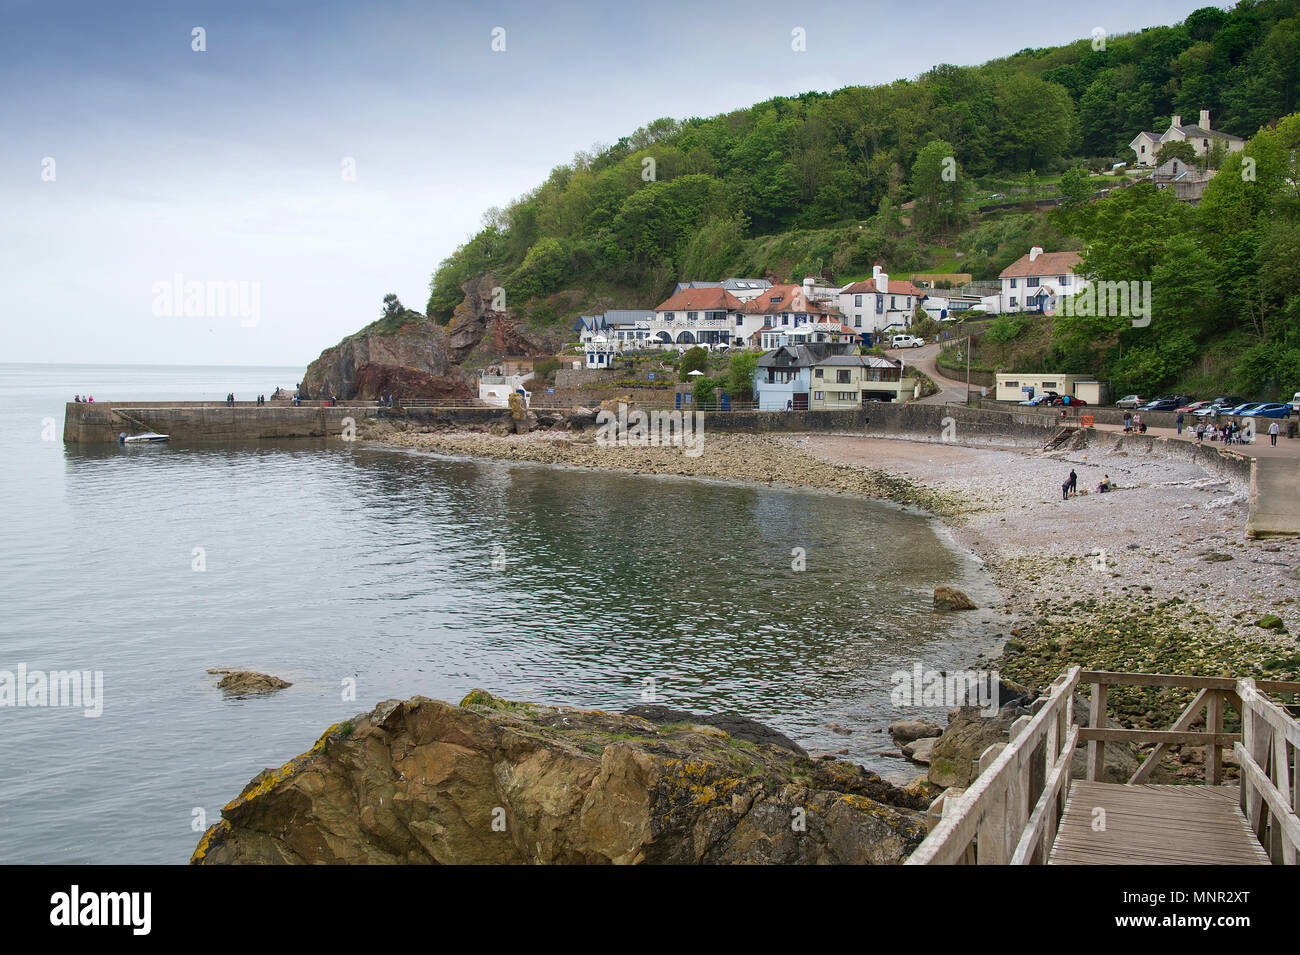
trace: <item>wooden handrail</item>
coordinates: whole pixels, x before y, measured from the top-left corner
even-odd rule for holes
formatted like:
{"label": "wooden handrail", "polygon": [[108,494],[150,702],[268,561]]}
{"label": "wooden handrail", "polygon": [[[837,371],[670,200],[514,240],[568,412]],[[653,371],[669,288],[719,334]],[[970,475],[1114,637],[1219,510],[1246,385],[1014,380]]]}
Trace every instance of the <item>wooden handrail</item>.
{"label": "wooden handrail", "polygon": [[[1038,795],[1028,792],[1035,761],[1045,762],[1047,779],[1066,762],[1061,755],[1070,738],[1074,691],[1080,671],[1076,665],[1052,683],[1045,701],[1034,715],[1020,718],[1012,727],[1010,743],[990,746],[981,758],[981,772],[970,787],[952,803],[944,803],[944,817],[906,861],[907,865],[954,864],[967,857],[973,843],[978,864],[1004,864],[1013,854],[1030,817],[1029,802],[1039,803]],[[1060,815],[1054,813],[1052,833]]]}
{"label": "wooden handrail", "polygon": [[1238,681],[1237,691],[1242,705],[1242,740],[1233,747],[1241,769],[1240,806],[1252,831],[1276,864],[1300,865],[1300,818],[1296,815],[1300,801],[1300,725],[1276,704],[1263,696],[1254,680],[1247,678]]}

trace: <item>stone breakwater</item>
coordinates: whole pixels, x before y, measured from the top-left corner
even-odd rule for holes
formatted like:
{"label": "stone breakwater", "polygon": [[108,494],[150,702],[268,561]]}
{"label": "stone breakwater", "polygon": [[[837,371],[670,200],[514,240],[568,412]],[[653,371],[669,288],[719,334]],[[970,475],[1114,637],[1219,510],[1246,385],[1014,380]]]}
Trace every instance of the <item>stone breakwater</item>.
{"label": "stone breakwater", "polygon": [[385,431],[382,426],[368,430],[366,436],[392,446],[440,454],[596,469],[810,489],[887,500],[958,518],[978,505],[955,494],[936,491],[880,471],[820,459],[772,435],[706,434],[701,455],[691,458],[678,447],[629,447],[597,444],[593,432],[547,432],[502,436],[464,431],[430,432]]}

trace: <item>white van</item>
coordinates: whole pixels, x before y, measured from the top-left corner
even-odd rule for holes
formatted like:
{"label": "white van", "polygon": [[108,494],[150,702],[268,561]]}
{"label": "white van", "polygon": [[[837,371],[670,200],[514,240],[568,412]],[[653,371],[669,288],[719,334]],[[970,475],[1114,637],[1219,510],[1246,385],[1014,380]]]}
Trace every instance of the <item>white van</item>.
{"label": "white van", "polygon": [[1290,402],[1290,405],[1293,411],[1300,413],[1300,392],[1296,392]]}
{"label": "white van", "polygon": [[922,347],[925,343],[923,339],[915,336],[904,334],[893,335],[891,342],[891,348]]}

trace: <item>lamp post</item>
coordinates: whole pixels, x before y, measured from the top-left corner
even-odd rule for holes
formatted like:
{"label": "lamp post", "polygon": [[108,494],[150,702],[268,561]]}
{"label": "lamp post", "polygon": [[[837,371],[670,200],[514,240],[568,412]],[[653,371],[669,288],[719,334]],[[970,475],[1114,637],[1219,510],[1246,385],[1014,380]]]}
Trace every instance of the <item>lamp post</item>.
{"label": "lamp post", "polygon": [[966,404],[969,406],[971,402],[970,376],[970,361],[972,345],[972,337],[969,333],[967,337],[966,358]]}

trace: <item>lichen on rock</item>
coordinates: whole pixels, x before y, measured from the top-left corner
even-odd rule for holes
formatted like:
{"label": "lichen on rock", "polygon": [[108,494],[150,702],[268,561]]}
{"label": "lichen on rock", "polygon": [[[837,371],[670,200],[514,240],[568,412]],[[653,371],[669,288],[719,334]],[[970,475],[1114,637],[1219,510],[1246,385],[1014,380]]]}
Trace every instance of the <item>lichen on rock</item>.
{"label": "lichen on rock", "polygon": [[[715,718],[681,711],[653,714],[661,723],[637,715],[512,702],[476,689],[457,706],[421,697],[390,702],[327,730],[312,750],[256,777],[222,812],[222,820],[206,832],[191,860],[194,864],[267,863],[558,863],[898,863],[924,838],[925,792],[898,789],[856,764],[813,759],[772,731],[730,714]],[[716,724],[729,722],[743,734],[737,737]]]}

